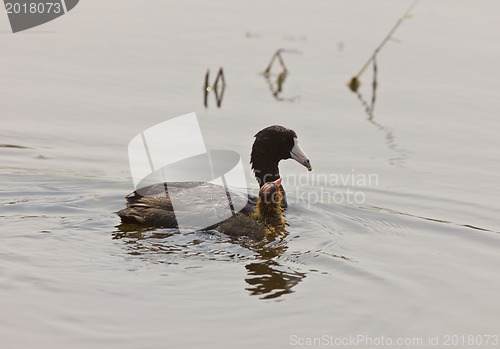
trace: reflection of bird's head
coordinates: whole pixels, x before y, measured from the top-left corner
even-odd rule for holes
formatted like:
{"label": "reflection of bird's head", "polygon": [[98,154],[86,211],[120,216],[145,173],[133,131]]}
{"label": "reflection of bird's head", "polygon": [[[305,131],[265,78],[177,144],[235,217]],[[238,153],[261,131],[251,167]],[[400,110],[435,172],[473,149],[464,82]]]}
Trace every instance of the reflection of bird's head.
{"label": "reflection of bird's head", "polygon": [[282,179],[280,178],[272,182],[265,183],[260,189],[255,214],[255,218],[259,221],[263,222],[271,232],[275,232],[278,229],[284,228],[285,218],[284,220],[283,209],[281,203],[283,196],[280,188]]}
{"label": "reflection of bird's head", "polygon": [[259,185],[262,186],[267,182],[275,180],[279,178],[278,164],[280,160],[288,159],[292,158],[311,171],[312,167],[308,158],[299,145],[296,132],[281,126],[275,125],[263,129],[256,134],[254,143],[252,147],[251,159],[252,167],[259,182]]}

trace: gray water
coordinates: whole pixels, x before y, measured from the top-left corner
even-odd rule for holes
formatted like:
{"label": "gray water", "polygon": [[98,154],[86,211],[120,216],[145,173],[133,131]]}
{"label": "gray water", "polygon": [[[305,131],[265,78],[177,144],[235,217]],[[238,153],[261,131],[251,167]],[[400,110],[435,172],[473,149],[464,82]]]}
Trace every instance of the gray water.
{"label": "gray water", "polygon": [[[239,2],[168,1],[85,1],[61,18],[26,32],[11,34],[7,16],[0,16],[0,108],[1,112],[0,143],[0,337],[3,348],[287,348],[307,345],[349,347],[355,344],[330,345],[317,339],[388,338],[395,342],[378,347],[436,347],[430,339],[460,347],[498,347],[500,312],[499,174],[500,46],[500,1],[420,1],[376,57],[377,77],[376,100],[372,114],[364,109],[372,100],[373,65],[362,74],[359,98],[345,84],[355,75],[410,3],[398,1]],[[286,212],[288,234],[283,241],[261,249],[247,248],[215,232],[174,232],[162,229],[122,234],[116,227],[120,220],[112,213],[123,207],[123,197],[134,189],[128,165],[127,144],[137,133],[160,122],[193,111],[197,113],[208,149],[231,149],[241,154],[246,167],[249,192],[257,189],[248,162],[254,133],[268,125],[280,124],[295,130],[313,165],[313,173],[291,160],[280,163],[290,207]],[[289,73],[276,99],[262,74],[276,49],[282,49]],[[211,92],[206,109],[203,104],[204,73],[210,68],[212,81],[219,66],[223,66],[227,84],[220,109]],[[372,178],[368,184],[356,181],[335,182],[335,178]],[[274,66],[270,81],[275,84],[279,67]],[[375,347],[362,339],[356,347]]]}

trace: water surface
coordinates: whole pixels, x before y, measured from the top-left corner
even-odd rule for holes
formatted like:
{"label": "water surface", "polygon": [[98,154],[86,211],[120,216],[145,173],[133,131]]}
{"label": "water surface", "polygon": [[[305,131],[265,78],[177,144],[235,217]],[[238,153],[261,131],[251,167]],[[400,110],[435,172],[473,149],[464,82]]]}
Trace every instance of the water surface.
{"label": "water surface", "polygon": [[[250,3],[186,1],[176,2],[123,0],[119,2],[83,1],[71,13],[43,26],[13,35],[6,16],[0,19],[1,65],[0,190],[0,337],[5,348],[47,347],[108,348],[291,347],[297,338],[365,336],[399,338],[422,338],[425,348],[429,337],[438,335],[442,345],[446,335],[499,335],[500,243],[498,218],[499,126],[499,2],[420,1],[377,58],[377,91],[373,113],[367,113],[361,99],[345,87],[410,3],[394,2],[254,2]],[[315,169],[311,174],[292,160],[280,164],[289,201],[287,237],[259,250],[236,244],[218,232],[173,232],[165,229],[123,233],[115,227],[120,222],[113,212],[123,207],[123,197],[133,189],[127,158],[127,143],[139,132],[162,121],[193,111],[197,112],[208,148],[238,151],[245,164],[250,192],[258,189],[247,164],[254,133],[270,124],[282,124],[295,130]],[[280,94],[274,97],[262,73],[276,49],[284,49],[282,55],[289,71]],[[205,109],[202,88],[207,68],[213,77],[222,65],[227,83],[220,109],[211,93]],[[369,104],[372,97],[372,67],[361,76],[361,98]],[[331,179],[349,176],[377,178],[369,183],[333,183]],[[361,202],[349,201],[347,191],[364,194]],[[278,65],[271,72],[271,83],[276,83]]]}

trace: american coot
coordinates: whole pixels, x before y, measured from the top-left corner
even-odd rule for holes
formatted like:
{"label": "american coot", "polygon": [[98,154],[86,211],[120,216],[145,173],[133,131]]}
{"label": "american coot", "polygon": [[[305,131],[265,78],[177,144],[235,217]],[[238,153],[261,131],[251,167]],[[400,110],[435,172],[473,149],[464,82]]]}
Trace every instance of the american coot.
{"label": "american coot", "polygon": [[284,231],[285,225],[285,218],[283,214],[283,208],[281,204],[282,197],[281,184],[281,177],[278,180],[266,183],[260,188],[256,203],[255,211],[249,214],[240,213],[228,219],[217,226],[216,230],[227,235],[238,238],[242,236],[246,236],[256,241],[260,241],[267,236],[272,236]]}
{"label": "american coot", "polygon": [[[226,198],[220,202],[215,198],[220,198],[221,187],[210,183],[190,182],[171,182],[167,183],[160,183],[138,189],[126,197],[126,207],[116,213],[124,224],[136,224],[154,227],[177,228],[178,226],[173,210],[173,206],[168,194],[168,190],[175,190],[177,198],[193,217],[195,222],[197,213],[202,212],[206,213],[207,207],[213,207],[215,212],[217,207],[229,204]],[[280,160],[292,158],[310,170],[312,168],[309,160],[298,144],[297,135],[294,131],[281,126],[275,125],[266,128],[256,133],[251,155],[251,164],[260,187],[263,187],[266,182],[273,182],[280,178],[278,164]],[[240,207],[246,206],[241,212],[251,214],[255,207],[255,198],[236,193],[231,193],[230,198],[232,204],[236,204],[235,200],[243,200],[243,205],[234,205]],[[195,199],[190,196],[190,189],[195,187],[202,188],[203,195]],[[281,185],[280,190],[282,207],[286,207],[286,195]],[[176,211],[179,205],[176,201]]]}
{"label": "american coot", "polygon": [[259,185],[263,186],[265,182],[273,181],[280,178],[278,163],[283,160],[292,158],[304,166],[310,171],[313,170],[310,161],[299,145],[296,132],[279,125],[275,125],[263,129],[256,134],[254,143],[252,147],[251,157],[250,161]]}

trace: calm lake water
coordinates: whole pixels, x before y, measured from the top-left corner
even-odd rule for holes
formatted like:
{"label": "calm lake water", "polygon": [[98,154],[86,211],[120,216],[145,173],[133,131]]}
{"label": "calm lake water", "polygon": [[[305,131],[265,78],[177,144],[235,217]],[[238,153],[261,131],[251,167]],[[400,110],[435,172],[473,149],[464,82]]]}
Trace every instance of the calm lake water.
{"label": "calm lake water", "polygon": [[[500,334],[500,219],[499,152],[500,30],[500,1],[420,1],[376,57],[376,98],[372,113],[365,111],[372,101],[373,64],[360,77],[359,97],[346,86],[411,3],[399,1],[287,1],[239,3],[232,1],[86,1],[61,18],[26,32],[11,34],[7,16],[0,15],[0,160],[0,336],[3,348],[278,348],[321,346],[334,347],[373,347],[384,338],[379,347],[422,348],[451,344],[455,347],[497,347]],[[127,144],[140,131],[171,118],[195,111],[209,149],[230,149],[241,154],[246,169],[249,192],[258,190],[248,163],[254,133],[276,123],[294,129],[315,170],[311,172],[291,160],[280,163],[289,202],[287,238],[258,250],[244,247],[215,232],[173,232],[165,229],[123,234],[116,227],[120,220],[112,213],[124,207],[124,196],[134,189],[128,165]],[[203,82],[208,68],[211,82],[222,65],[227,82],[221,107],[217,108],[214,92],[208,95],[208,108],[203,106]],[[281,68],[275,64],[269,82],[261,74],[278,48],[289,71],[280,94],[272,95]]]}

